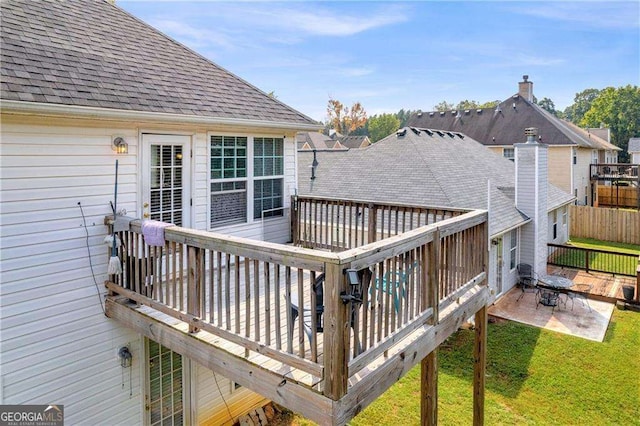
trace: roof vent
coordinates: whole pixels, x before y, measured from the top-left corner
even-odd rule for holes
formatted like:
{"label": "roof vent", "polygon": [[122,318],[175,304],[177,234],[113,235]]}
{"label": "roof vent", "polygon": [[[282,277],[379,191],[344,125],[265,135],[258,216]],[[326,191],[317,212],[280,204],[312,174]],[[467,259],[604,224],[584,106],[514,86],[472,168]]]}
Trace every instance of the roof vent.
{"label": "roof vent", "polygon": [[420,130],[419,129],[414,127],[410,127],[411,130],[417,135],[421,134],[420,133]]}
{"label": "roof vent", "polygon": [[518,94],[514,94],[516,95],[513,95],[513,99],[518,99],[519,95]]}
{"label": "roof vent", "polygon": [[446,132],[446,134],[452,138],[454,138],[454,134],[451,132]]}
{"label": "roof vent", "polygon": [[427,129],[421,129],[430,136],[433,136],[433,132],[431,130]]}
{"label": "roof vent", "polygon": [[502,113],[502,110],[499,104],[498,104],[495,110],[495,114]]}
{"label": "roof vent", "polygon": [[466,115],[469,115],[470,113],[470,109],[469,111],[468,109],[464,111],[465,116]]}
{"label": "roof vent", "polygon": [[435,116],[434,115],[434,112],[430,112],[429,115],[431,117]]}
{"label": "roof vent", "polygon": [[458,111],[454,110],[452,110],[451,113],[453,115],[457,115],[458,113]]}
{"label": "roof vent", "polygon": [[401,129],[396,132],[396,136],[399,137],[405,136],[406,132],[406,128],[403,128]]}
{"label": "roof vent", "polygon": [[419,117],[421,117],[423,113],[420,111],[417,113],[418,118]]}
{"label": "roof vent", "polygon": [[533,127],[527,127],[529,128],[525,128],[525,136],[527,136],[527,143],[535,143],[538,130],[537,128]]}
{"label": "roof vent", "polygon": [[478,109],[476,110],[477,114],[481,114],[483,110],[482,109]]}
{"label": "roof vent", "polygon": [[464,139],[464,135],[461,133],[456,133],[456,134],[460,139]]}
{"label": "roof vent", "polygon": [[434,131],[440,136],[442,137],[444,136],[444,132],[443,132],[439,130]]}
{"label": "roof vent", "polygon": [[440,115],[443,116],[445,115],[445,112],[444,111],[440,111]]}

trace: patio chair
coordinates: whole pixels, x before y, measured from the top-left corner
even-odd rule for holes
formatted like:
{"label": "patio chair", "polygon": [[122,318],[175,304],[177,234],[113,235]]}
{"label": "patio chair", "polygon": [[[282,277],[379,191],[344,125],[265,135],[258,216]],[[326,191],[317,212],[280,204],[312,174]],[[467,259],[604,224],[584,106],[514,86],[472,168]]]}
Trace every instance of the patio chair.
{"label": "patio chair", "polygon": [[567,291],[564,298],[563,303],[566,309],[567,302],[571,299],[572,305],[572,312],[574,306],[575,300],[580,300],[583,306],[587,306],[591,313],[591,308],[588,301],[588,296],[593,286],[590,284],[578,284],[571,287],[571,290]]}
{"label": "patio chair", "polygon": [[[315,332],[323,332],[323,316],[324,310],[323,289],[325,277],[323,272],[316,277],[313,288],[316,298],[316,322],[315,320],[316,327]],[[291,315],[290,333],[292,333],[295,322],[299,315],[302,313],[304,330],[310,342],[312,341],[312,315],[312,310],[306,308],[300,309],[296,304],[292,303],[290,311]]]}
{"label": "patio chair", "polygon": [[418,262],[413,262],[405,271],[399,270],[394,273],[392,270],[388,270],[384,275],[381,281],[377,278],[374,281],[374,285],[369,288],[370,300],[374,300],[378,294],[378,289],[381,288],[383,293],[391,295],[393,298],[394,307],[397,314],[399,310],[401,301],[405,296],[405,287],[413,273],[415,268],[418,264]]}
{"label": "patio chair", "polygon": [[524,295],[528,288],[529,289],[536,293],[537,298],[538,297],[539,289],[537,284],[538,280],[537,275],[533,270],[532,265],[524,263],[517,264],[518,281],[521,287],[522,292],[517,299],[518,302]]}

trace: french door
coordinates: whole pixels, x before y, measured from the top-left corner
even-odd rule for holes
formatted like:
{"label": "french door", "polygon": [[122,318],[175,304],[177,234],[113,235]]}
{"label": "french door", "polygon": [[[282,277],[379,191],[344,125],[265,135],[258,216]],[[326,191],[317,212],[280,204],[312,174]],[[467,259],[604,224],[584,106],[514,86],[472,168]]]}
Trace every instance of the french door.
{"label": "french door", "polygon": [[149,219],[172,223],[178,226],[189,227],[191,223],[191,212],[190,208],[191,200],[190,190],[191,170],[191,137],[184,135],[172,135],[144,134],[142,138],[143,144],[142,167],[142,215],[143,219]]}

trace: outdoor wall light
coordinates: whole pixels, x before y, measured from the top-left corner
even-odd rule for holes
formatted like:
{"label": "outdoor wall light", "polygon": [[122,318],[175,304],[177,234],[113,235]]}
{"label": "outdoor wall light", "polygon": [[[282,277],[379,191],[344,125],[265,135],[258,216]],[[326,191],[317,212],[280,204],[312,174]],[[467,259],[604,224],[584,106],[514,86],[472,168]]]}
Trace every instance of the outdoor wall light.
{"label": "outdoor wall light", "polygon": [[341,300],[346,304],[351,302],[358,303],[362,303],[362,295],[360,278],[358,270],[349,268],[344,270],[345,276],[350,289],[350,293],[342,292],[340,296]]}
{"label": "outdoor wall light", "polygon": [[126,346],[122,346],[118,351],[118,357],[120,360],[121,367],[126,368],[130,367],[132,362],[132,355],[128,347]]}
{"label": "outdoor wall light", "polygon": [[128,145],[124,138],[119,136],[113,138],[112,143],[112,150],[116,151],[117,154],[127,154],[128,152]]}

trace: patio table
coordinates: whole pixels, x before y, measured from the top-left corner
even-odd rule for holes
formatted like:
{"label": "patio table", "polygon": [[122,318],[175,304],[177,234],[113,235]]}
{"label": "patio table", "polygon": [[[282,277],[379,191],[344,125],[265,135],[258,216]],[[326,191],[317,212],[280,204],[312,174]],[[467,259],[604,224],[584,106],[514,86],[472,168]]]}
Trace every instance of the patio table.
{"label": "patio table", "polygon": [[573,282],[572,280],[562,276],[552,275],[544,275],[538,278],[539,286],[551,290],[551,291],[541,293],[540,303],[546,306],[557,306],[558,298],[559,293],[573,286]]}

